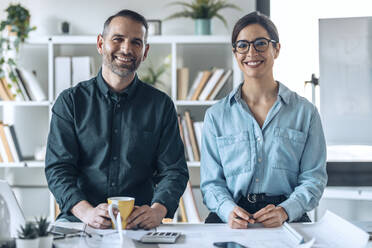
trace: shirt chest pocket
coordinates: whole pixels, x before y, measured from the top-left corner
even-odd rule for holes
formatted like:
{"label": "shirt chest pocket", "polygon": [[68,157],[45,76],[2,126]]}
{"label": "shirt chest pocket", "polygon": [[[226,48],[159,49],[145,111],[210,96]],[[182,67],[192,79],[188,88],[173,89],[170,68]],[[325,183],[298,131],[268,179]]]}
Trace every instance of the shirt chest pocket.
{"label": "shirt chest pocket", "polygon": [[306,134],[300,131],[288,128],[281,128],[277,127],[274,131],[273,152],[273,159],[274,165],[272,166],[276,169],[281,169],[289,171],[297,174],[299,171],[299,165],[302,155],[306,140]]}
{"label": "shirt chest pocket", "polygon": [[246,131],[241,133],[234,135],[223,136],[217,137],[217,143],[222,165],[223,167],[224,173],[226,177],[232,176],[247,172],[251,170],[251,150],[249,137],[249,133]]}

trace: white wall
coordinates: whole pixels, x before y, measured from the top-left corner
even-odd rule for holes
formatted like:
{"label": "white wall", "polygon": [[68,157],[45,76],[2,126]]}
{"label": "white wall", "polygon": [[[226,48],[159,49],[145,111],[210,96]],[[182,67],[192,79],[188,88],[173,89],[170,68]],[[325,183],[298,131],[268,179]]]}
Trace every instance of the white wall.
{"label": "white wall", "polygon": [[281,0],[279,1],[271,1],[271,17],[278,29],[281,46],[281,52],[279,57],[276,61],[274,73],[276,79],[282,82],[298,93],[303,95],[304,81],[310,81],[312,72],[319,76],[319,50],[318,46],[319,40],[318,36],[319,18],[327,18],[372,16],[372,1],[366,0],[326,0],[328,1],[320,0]]}
{"label": "white wall", "polygon": [[[21,0],[17,1],[5,0],[0,0],[0,19],[5,19],[5,14],[3,10],[11,3],[18,2],[31,11],[31,24],[37,26],[37,30],[31,35],[44,35],[59,34],[59,26],[62,21],[70,22],[71,26],[71,34],[76,35],[95,35],[101,32],[105,20],[111,15],[122,9],[127,8],[139,12],[148,19],[164,19],[173,13],[182,9],[180,6],[169,6],[168,4],[176,0],[160,0],[156,1],[134,0],[59,0]],[[212,19],[212,34],[223,34],[230,35],[234,23],[243,15],[255,9],[255,0],[230,0],[230,2],[239,6],[243,10],[225,9],[220,12],[226,19],[228,23],[229,29],[225,28],[222,22],[216,19]],[[162,27],[163,34],[193,34],[194,30],[194,22],[190,19],[175,19],[163,22]],[[191,2],[191,0],[184,0],[184,2]]]}

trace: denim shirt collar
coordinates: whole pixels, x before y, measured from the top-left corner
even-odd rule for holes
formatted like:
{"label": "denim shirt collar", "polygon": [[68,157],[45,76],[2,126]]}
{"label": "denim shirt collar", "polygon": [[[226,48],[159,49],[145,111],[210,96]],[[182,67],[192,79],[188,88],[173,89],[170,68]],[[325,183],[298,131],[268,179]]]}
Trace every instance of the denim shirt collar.
{"label": "denim shirt collar", "polygon": [[[279,86],[278,95],[282,100],[285,104],[289,104],[291,95],[291,91],[284,85],[278,81],[275,82],[277,82]],[[241,98],[241,94],[243,83],[241,83],[230,93],[229,98],[230,105],[231,105],[235,102],[239,102],[239,101]]]}

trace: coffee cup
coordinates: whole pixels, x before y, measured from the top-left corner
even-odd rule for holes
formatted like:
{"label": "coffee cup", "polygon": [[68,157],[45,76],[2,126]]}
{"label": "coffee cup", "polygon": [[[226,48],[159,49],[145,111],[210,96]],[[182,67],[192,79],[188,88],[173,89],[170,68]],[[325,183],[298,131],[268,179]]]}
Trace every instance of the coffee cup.
{"label": "coffee cup", "polygon": [[128,217],[131,213],[134,207],[135,198],[129,197],[111,197],[107,199],[109,205],[108,210],[114,229],[118,226],[116,220],[116,218],[113,213],[113,209],[115,209],[119,211],[121,216],[121,223],[122,229],[125,229],[127,224],[127,219]]}

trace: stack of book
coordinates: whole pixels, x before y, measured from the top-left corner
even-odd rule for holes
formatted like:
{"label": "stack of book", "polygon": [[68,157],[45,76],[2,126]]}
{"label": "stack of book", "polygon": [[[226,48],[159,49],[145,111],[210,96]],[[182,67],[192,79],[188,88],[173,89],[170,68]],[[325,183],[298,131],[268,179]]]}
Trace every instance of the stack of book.
{"label": "stack of book", "polygon": [[0,162],[10,163],[13,162],[21,162],[23,159],[18,140],[16,135],[15,130],[13,125],[10,125],[4,124],[0,122]]}
{"label": "stack of book", "polygon": [[232,73],[231,69],[226,70],[221,68],[215,68],[209,71],[199,71],[192,84],[189,91],[189,73],[188,68],[179,68],[177,71],[177,100],[197,100],[202,101],[215,100],[218,94],[231,77]]}
{"label": "stack of book", "polygon": [[200,161],[200,157],[201,141],[203,122],[194,122],[191,118],[189,111],[185,111],[184,116],[178,115],[178,121],[180,132],[181,137],[183,141],[185,148],[185,154],[187,161],[193,162]]}
{"label": "stack of book", "polygon": [[6,101],[42,101],[47,99],[47,98],[39,82],[34,74],[22,68],[8,65],[3,66],[4,73],[4,77],[0,78],[0,96],[1,100]]}

